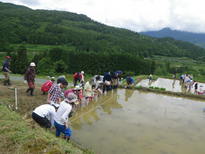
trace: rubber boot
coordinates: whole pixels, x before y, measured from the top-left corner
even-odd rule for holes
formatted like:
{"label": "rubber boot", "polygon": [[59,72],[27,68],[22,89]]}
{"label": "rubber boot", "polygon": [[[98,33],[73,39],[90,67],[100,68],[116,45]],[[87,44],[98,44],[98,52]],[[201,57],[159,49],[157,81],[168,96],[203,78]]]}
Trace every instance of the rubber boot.
{"label": "rubber boot", "polygon": [[7,82],[7,83],[10,87],[11,84],[10,79],[8,79]]}
{"label": "rubber boot", "polygon": [[28,88],[26,91],[27,94],[31,89],[32,88]]}
{"label": "rubber boot", "polygon": [[30,93],[31,96],[33,96],[33,94],[34,88],[31,88]]}
{"label": "rubber boot", "polygon": [[7,80],[4,80],[4,84],[6,87],[7,83]]}
{"label": "rubber boot", "polygon": [[64,138],[67,142],[71,139],[70,138],[69,136],[64,136]]}

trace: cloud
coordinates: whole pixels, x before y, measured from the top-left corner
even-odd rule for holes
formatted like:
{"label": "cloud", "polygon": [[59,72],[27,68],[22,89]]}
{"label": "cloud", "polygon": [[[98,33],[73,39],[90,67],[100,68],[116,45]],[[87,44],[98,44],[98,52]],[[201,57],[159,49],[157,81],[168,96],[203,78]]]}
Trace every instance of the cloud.
{"label": "cloud", "polygon": [[174,29],[198,32],[205,32],[205,17],[204,0],[125,0],[105,0],[101,1],[95,0],[43,0],[4,0],[2,1],[29,6],[34,9],[51,9],[68,11],[76,13],[84,14],[95,20],[108,25],[131,29],[131,30],[136,31],[157,30],[166,27],[170,27]]}
{"label": "cloud", "polygon": [[20,3],[25,4],[29,6],[36,6],[40,4],[41,3],[37,0],[19,0],[19,2],[22,2]]}

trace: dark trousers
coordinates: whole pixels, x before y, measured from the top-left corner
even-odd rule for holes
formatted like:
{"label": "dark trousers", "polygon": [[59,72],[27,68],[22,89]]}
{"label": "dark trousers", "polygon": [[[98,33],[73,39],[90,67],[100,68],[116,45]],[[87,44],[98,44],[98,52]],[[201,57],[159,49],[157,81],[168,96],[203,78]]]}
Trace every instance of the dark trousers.
{"label": "dark trousers", "polygon": [[51,127],[51,123],[50,122],[46,117],[42,117],[37,114],[33,112],[32,113],[32,118],[42,127],[46,128],[50,128]]}
{"label": "dark trousers", "polygon": [[80,79],[75,79],[73,80],[74,88],[76,86],[79,81],[80,83]]}
{"label": "dark trousers", "polygon": [[103,88],[103,94],[106,90],[107,92],[111,90],[112,90],[112,89],[111,85],[106,86],[108,85],[104,85]]}

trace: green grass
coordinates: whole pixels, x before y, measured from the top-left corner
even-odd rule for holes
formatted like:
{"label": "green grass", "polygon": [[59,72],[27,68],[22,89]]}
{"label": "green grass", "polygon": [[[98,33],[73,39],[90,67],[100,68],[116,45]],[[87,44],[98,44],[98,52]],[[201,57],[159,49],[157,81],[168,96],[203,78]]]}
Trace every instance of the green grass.
{"label": "green grass", "polygon": [[49,154],[66,154],[64,153],[79,154],[83,153],[88,154],[93,152],[88,151],[84,151],[78,148],[71,143],[69,143],[63,140],[64,139],[57,138],[49,131],[47,131],[42,128],[41,128],[34,123],[32,124],[31,120],[27,119],[22,119],[22,117],[15,112],[10,110],[6,107],[5,106],[0,104],[0,141],[1,139],[0,146],[1,152],[4,153],[10,154],[11,153],[15,153],[28,154],[26,153],[34,154],[38,154],[42,153]]}

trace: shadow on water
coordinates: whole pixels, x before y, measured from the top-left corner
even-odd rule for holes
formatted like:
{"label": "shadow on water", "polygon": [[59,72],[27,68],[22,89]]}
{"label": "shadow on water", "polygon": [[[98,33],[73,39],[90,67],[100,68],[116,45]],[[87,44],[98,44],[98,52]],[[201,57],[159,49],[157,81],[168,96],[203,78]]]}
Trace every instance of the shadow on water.
{"label": "shadow on water", "polygon": [[178,154],[204,154],[205,152],[204,148],[205,136],[205,113],[203,113],[203,109],[205,106],[204,102],[182,98],[163,95],[153,93],[139,92],[140,91],[118,89],[116,92],[109,93],[105,96],[99,97],[98,101],[91,102],[86,106],[84,107],[71,119],[73,128],[73,139],[84,146],[92,149],[99,154],[112,154],[116,153],[121,154],[127,153],[132,154]]}

